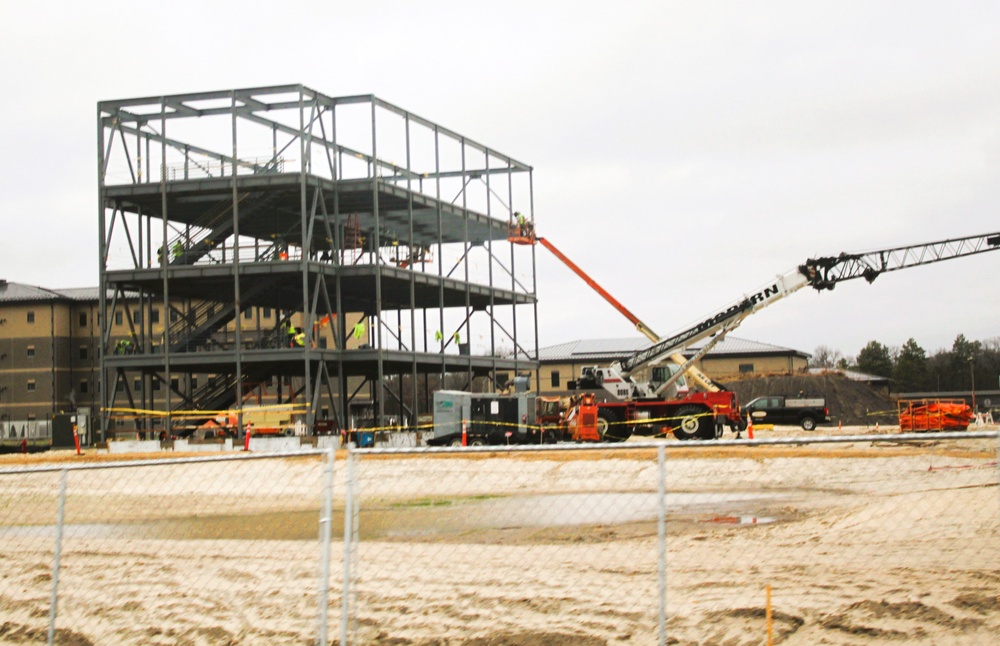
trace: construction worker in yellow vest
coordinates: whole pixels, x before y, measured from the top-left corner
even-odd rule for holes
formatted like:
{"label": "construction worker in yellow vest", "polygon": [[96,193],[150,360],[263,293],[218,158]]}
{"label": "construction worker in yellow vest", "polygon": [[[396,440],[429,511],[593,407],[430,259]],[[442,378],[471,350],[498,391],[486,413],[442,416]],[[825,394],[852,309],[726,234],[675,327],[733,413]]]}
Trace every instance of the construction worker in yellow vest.
{"label": "construction worker in yellow vest", "polygon": [[364,321],[360,321],[356,323],[353,329],[353,337],[358,340],[361,340],[365,335],[366,331],[366,327]]}
{"label": "construction worker in yellow vest", "polygon": [[295,346],[300,347],[304,347],[305,341],[306,336],[304,330],[299,330],[294,336],[293,338]]}
{"label": "construction worker in yellow vest", "polygon": [[514,213],[517,223],[519,236],[528,237],[532,235],[532,223],[528,221],[524,215],[518,211]]}

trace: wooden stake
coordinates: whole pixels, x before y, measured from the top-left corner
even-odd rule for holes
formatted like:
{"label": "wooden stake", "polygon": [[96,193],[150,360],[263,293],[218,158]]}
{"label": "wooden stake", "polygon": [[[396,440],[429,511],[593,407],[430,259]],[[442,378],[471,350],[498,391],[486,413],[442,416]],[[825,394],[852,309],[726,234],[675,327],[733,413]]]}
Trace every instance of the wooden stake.
{"label": "wooden stake", "polygon": [[767,642],[767,646],[773,646],[773,620],[771,594],[771,585],[767,583],[766,590],[766,620]]}

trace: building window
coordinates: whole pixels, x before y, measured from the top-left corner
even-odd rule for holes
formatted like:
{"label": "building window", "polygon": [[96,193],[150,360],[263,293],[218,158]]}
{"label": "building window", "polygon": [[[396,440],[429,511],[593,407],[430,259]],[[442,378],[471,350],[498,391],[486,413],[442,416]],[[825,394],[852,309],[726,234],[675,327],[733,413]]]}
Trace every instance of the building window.
{"label": "building window", "polygon": [[28,313],[27,311],[27,323],[32,324],[35,322],[35,314],[33,311],[29,311]]}
{"label": "building window", "polygon": [[496,373],[495,377],[496,385],[500,389],[505,388],[510,378],[509,373]]}
{"label": "building window", "polygon": [[160,311],[157,309],[151,309],[151,324],[158,324],[160,320]]}
{"label": "building window", "polygon": [[160,380],[155,378],[153,378],[152,383],[152,390],[155,391],[159,391],[160,389]]}
{"label": "building window", "polygon": [[86,345],[82,345],[79,349],[79,359],[84,360],[88,359],[88,348]]}
{"label": "building window", "polygon": [[191,388],[192,390],[196,390],[198,386],[198,379],[196,376],[192,376],[190,380],[191,384]]}
{"label": "building window", "polygon": [[142,392],[142,378],[138,377],[134,379],[134,392],[139,393],[137,392]]}
{"label": "building window", "polygon": [[754,364],[750,363],[751,364],[739,364],[739,374],[748,374],[754,372]]}
{"label": "building window", "polygon": [[329,419],[329,409],[326,407],[322,407],[321,410],[321,419]]}
{"label": "building window", "polygon": [[133,316],[133,321],[135,325],[141,325],[143,320],[143,316],[141,311],[136,311]]}
{"label": "building window", "polygon": [[89,391],[89,386],[88,381],[84,379],[80,381],[79,388],[79,392],[82,394],[87,394]]}
{"label": "building window", "polygon": [[264,307],[262,311],[262,317],[266,319],[270,319],[272,316],[272,312],[271,308]]}
{"label": "building window", "polygon": [[27,391],[32,392],[36,391],[36,381],[33,379],[29,379],[27,382]]}
{"label": "building window", "polygon": [[319,348],[324,349],[328,348],[328,343],[326,338],[321,336],[318,340],[318,342]]}
{"label": "building window", "polygon": [[560,388],[560,376],[558,371],[551,371],[551,387],[556,388]]}
{"label": "building window", "polygon": [[179,389],[179,378],[175,376],[171,377],[171,388],[176,391],[180,390]]}
{"label": "building window", "polygon": [[121,311],[117,311],[116,310],[114,319],[115,321],[115,325],[120,326],[123,324],[123,314]]}
{"label": "building window", "polygon": [[26,353],[27,357],[32,358],[36,356],[36,350],[34,345],[29,345],[28,347],[27,345]]}
{"label": "building window", "polygon": [[247,308],[243,313],[243,318],[249,320],[253,318],[253,313],[251,308]]}
{"label": "building window", "polygon": [[79,315],[79,326],[82,327],[86,327],[87,323],[87,313],[82,311]]}
{"label": "building window", "polygon": [[170,314],[169,318],[171,323],[175,323],[179,320],[179,316],[178,312],[174,310],[170,310]]}

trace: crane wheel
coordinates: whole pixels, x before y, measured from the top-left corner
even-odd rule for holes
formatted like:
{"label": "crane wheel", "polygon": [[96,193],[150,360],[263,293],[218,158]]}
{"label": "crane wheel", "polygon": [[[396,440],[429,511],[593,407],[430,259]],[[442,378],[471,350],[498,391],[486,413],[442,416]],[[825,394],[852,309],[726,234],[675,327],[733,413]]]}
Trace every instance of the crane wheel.
{"label": "crane wheel", "polygon": [[707,439],[712,439],[716,438],[715,427],[715,421],[705,408],[694,405],[687,405],[679,408],[674,415],[675,419],[672,424],[673,434],[678,440]]}

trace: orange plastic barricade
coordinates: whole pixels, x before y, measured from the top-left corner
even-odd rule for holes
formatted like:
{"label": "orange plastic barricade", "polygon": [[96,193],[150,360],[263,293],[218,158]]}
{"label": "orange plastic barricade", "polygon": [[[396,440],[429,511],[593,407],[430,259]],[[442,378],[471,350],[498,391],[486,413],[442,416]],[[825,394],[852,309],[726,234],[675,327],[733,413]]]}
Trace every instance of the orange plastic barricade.
{"label": "orange plastic barricade", "polygon": [[901,431],[927,431],[966,430],[973,420],[974,416],[971,407],[962,400],[899,400],[899,423]]}

